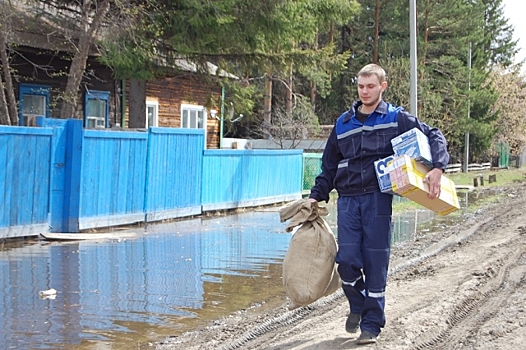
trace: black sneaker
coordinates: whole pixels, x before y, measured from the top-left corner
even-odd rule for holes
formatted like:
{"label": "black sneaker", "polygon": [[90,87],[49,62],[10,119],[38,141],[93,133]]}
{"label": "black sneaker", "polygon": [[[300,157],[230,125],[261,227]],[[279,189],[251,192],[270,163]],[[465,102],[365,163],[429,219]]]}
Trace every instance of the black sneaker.
{"label": "black sneaker", "polygon": [[360,314],[356,314],[350,313],[346,321],[345,328],[348,333],[356,333],[359,329],[361,318]]}
{"label": "black sneaker", "polygon": [[376,343],[379,337],[379,336],[372,333],[366,330],[363,330],[356,342],[359,345],[371,344]]}

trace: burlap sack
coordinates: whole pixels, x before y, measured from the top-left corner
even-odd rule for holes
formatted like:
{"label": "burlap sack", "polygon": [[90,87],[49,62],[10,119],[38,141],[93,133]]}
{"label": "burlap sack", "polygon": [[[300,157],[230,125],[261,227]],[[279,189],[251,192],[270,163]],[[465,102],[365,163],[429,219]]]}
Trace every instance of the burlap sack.
{"label": "burlap sack", "polygon": [[317,203],[302,198],[280,209],[281,222],[291,220],[286,229],[287,232],[294,232],[287,252],[283,262],[283,282],[286,293],[292,304],[288,307],[291,309],[312,303],[321,297],[332,293],[340,287],[341,281],[336,269],[335,259],[337,251],[337,246],[335,237],[327,223],[321,216],[329,215],[327,209],[323,207],[319,207]]}

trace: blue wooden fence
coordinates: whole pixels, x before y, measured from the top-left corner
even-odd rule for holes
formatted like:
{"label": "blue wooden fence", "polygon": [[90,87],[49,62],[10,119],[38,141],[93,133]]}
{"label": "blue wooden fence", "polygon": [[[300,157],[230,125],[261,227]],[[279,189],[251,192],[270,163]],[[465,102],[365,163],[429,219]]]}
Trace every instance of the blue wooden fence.
{"label": "blue wooden fence", "polygon": [[146,164],[148,140],[148,134],[139,132],[84,130],[81,155],[82,165],[79,216],[79,229],[115,226],[144,220],[144,193],[146,186]]}
{"label": "blue wooden fence", "polygon": [[148,144],[148,167],[146,193],[146,221],[150,222],[170,218],[196,215],[201,213],[201,184],[204,141],[204,130],[157,128],[150,128]]}
{"label": "blue wooden fence", "polygon": [[146,132],[103,130],[84,130],[80,120],[59,120],[40,117],[36,120],[40,128],[16,127],[0,127],[0,196],[5,199],[0,205],[0,238],[31,236],[44,232],[78,232],[83,230],[198,215],[205,211],[264,205],[301,198],[303,158],[301,150],[272,151],[252,150],[204,150],[204,130],[151,128]]}
{"label": "blue wooden fence", "polygon": [[204,150],[203,167],[202,194],[202,206],[204,211],[263,205],[281,201],[301,198],[302,174],[302,150]]}
{"label": "blue wooden fence", "polygon": [[53,148],[53,130],[49,128],[12,127],[0,126],[0,238],[36,235],[40,232],[48,230],[49,222],[49,198],[52,187],[51,170],[51,163]]}

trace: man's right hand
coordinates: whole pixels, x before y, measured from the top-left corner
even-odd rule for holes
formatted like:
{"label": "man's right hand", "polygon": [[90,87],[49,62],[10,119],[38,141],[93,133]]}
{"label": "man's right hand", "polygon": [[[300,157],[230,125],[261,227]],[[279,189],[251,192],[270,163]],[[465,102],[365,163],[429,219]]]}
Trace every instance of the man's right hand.
{"label": "man's right hand", "polygon": [[317,202],[317,200],[313,198],[309,198],[307,199],[311,202]]}

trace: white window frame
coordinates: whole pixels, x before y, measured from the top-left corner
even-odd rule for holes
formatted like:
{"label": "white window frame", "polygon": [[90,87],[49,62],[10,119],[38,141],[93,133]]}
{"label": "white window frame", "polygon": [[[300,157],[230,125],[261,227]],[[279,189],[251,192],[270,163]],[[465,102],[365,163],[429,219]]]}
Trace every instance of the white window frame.
{"label": "white window frame", "polygon": [[183,125],[183,121],[184,121],[183,117],[185,111],[189,112],[193,111],[197,113],[202,112],[203,114],[202,129],[206,130],[207,124],[207,114],[208,114],[206,109],[204,106],[187,104],[181,104],[181,128],[186,128],[201,129],[196,125],[198,124],[198,120],[195,121],[195,128],[191,125],[186,125],[188,126]]}
{"label": "white window frame", "polygon": [[89,116],[85,119],[87,119],[86,126],[86,128],[91,129],[99,129],[106,128],[106,119],[103,117],[99,117]]}
{"label": "white window frame", "polygon": [[[151,127],[158,127],[158,122],[159,106],[158,101],[147,100],[146,103],[146,128]],[[153,122],[152,125],[149,124],[148,111],[149,106],[154,108]]]}
{"label": "white window frame", "polygon": [[[204,147],[206,150],[207,138],[207,122],[208,116],[209,114],[207,109],[203,106],[199,105],[185,104],[181,104],[181,110],[180,108],[181,116],[181,128],[185,128],[183,125],[183,118],[184,112],[185,110],[189,112],[193,111],[198,112],[202,112],[203,114],[202,128],[197,127],[193,127],[193,128],[194,129],[204,129]],[[186,127],[187,128],[192,128],[192,127]],[[196,121],[197,125],[198,121]]]}

